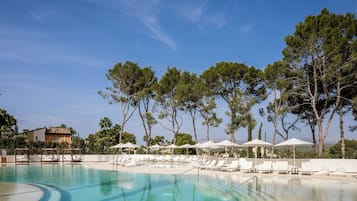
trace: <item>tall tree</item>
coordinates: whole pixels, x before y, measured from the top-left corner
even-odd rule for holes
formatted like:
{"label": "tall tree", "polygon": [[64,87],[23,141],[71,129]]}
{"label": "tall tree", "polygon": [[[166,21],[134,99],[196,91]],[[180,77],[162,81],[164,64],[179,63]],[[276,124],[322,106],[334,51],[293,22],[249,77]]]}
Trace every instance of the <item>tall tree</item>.
{"label": "tall tree", "polygon": [[[266,86],[270,95],[270,102],[266,108],[268,113],[267,120],[272,123],[274,127],[272,144],[275,144],[277,135],[281,137],[286,141],[289,137],[289,129],[296,129],[295,125],[298,121],[298,118],[291,122],[286,122],[286,118],[291,110],[290,106],[287,103],[288,97],[288,90],[290,87],[289,81],[292,77],[289,73],[287,65],[281,61],[278,61],[273,64],[267,66],[264,71],[265,80]],[[283,129],[283,132],[279,131],[279,127]],[[278,125],[280,121],[281,125]],[[274,148],[272,150],[274,153]]]}
{"label": "tall tree", "polygon": [[17,121],[13,115],[8,114],[6,110],[0,108],[0,131],[2,135],[2,133],[17,132]]}
{"label": "tall tree", "polygon": [[109,130],[112,126],[112,122],[110,118],[109,117],[105,117],[101,119],[100,120],[99,125],[100,129],[104,131]]}
{"label": "tall tree", "polygon": [[[258,139],[261,140],[262,140],[262,129],[263,123],[261,122],[259,127],[258,134]],[[258,147],[257,151],[258,149],[258,157],[261,157],[261,147]]]}
{"label": "tall tree", "polygon": [[156,88],[157,97],[156,98],[157,102],[160,106],[161,111],[159,114],[159,119],[165,119],[169,122],[170,126],[167,126],[162,123],[160,123],[162,126],[173,134],[173,142],[176,143],[176,137],[179,132],[182,125],[182,120],[178,114],[180,106],[176,98],[177,86],[180,80],[181,72],[175,67],[169,67],[165,73],[161,78]]}
{"label": "tall tree", "polygon": [[226,131],[230,136],[232,142],[235,142],[235,138],[234,134],[236,130],[240,128],[242,125],[243,116],[250,111],[251,107],[265,98],[265,88],[263,84],[263,75],[262,71],[258,70],[253,67],[249,67],[244,64],[228,62],[221,62],[216,64],[216,66],[210,68],[204,72],[201,76],[204,81],[204,84],[209,87],[214,95],[223,99],[228,106],[228,110],[226,114],[230,117],[230,122],[227,127]]}
{"label": "tall tree", "polygon": [[[247,137],[248,135],[247,140],[250,141],[252,140],[252,132],[256,125],[256,121],[253,117],[253,116],[249,111],[243,118],[242,123],[242,127],[247,127],[247,132],[248,130]],[[252,149],[250,146],[248,149],[248,156],[253,158]],[[255,154],[258,154],[258,150],[256,150],[257,153]]]}
{"label": "tall tree", "polygon": [[199,108],[199,113],[200,115],[203,119],[202,125],[206,125],[206,140],[209,141],[210,139],[210,127],[218,127],[221,122],[222,122],[222,118],[219,118],[215,112],[214,111],[215,107],[216,109],[216,104],[214,98],[212,97],[207,97],[203,98],[204,99],[200,101]]}
{"label": "tall tree", "polygon": [[145,67],[140,70],[141,74],[141,76],[139,82],[139,90],[136,96],[136,98],[138,102],[138,107],[139,115],[142,121],[142,124],[144,129],[147,148],[151,145],[150,139],[151,141],[152,128],[157,122],[155,118],[152,113],[153,102],[155,93],[154,94],[154,89],[157,84],[157,79],[154,73],[150,67]]}
{"label": "tall tree", "polygon": [[119,143],[121,143],[122,135],[124,132],[126,123],[127,123],[134,113],[137,107],[136,106],[137,104],[136,95],[140,87],[137,81],[141,79],[141,75],[139,66],[135,63],[127,61],[123,64],[118,62],[113,68],[108,70],[107,77],[112,83],[112,86],[106,88],[106,91],[99,91],[99,93],[102,97],[110,100],[109,102],[110,104],[119,103],[121,106],[121,116],[122,114],[119,136]]}
{"label": "tall tree", "polygon": [[356,58],[351,50],[356,47],[356,20],[353,14],[337,15],[330,13],[327,9],[323,9],[319,15],[306,17],[304,22],[297,25],[294,34],[286,37],[287,46],[283,51],[284,59],[289,65],[292,71],[297,74],[296,79],[293,80],[295,95],[302,97],[304,103],[311,107],[316,123],[318,130],[318,156],[322,156],[325,141],[334,115],[340,106],[342,93],[337,92],[341,90],[340,73],[339,69],[347,67],[351,68],[350,72],[357,73],[356,65],[351,65],[355,62]]}
{"label": "tall tree", "polygon": [[197,115],[199,112],[199,106],[201,101],[203,97],[203,88],[204,88],[197,77],[196,74],[185,71],[181,73],[181,76],[178,85],[177,84],[176,98],[179,103],[180,107],[183,110],[189,113],[192,123],[194,138],[196,142],[198,142],[197,133],[196,123]]}

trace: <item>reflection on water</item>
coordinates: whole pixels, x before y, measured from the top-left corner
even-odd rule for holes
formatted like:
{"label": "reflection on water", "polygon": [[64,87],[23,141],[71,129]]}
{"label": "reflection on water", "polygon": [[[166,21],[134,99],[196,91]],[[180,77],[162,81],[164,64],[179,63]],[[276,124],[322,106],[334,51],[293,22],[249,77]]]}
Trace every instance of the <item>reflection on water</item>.
{"label": "reflection on water", "polygon": [[107,201],[112,200],[135,201],[159,201],[163,200],[178,201],[196,201],[207,200],[211,201],[226,200],[264,200],[311,201],[357,201],[357,184],[341,181],[325,180],[312,177],[303,178],[292,176],[259,176],[257,180],[253,179],[250,175],[240,175],[236,174],[223,176],[171,175],[140,174],[136,173],[128,173],[96,170],[83,168],[79,165],[30,165],[28,166],[18,166],[0,167],[0,181],[42,184],[55,186],[63,192],[69,193],[72,200],[98,200]]}

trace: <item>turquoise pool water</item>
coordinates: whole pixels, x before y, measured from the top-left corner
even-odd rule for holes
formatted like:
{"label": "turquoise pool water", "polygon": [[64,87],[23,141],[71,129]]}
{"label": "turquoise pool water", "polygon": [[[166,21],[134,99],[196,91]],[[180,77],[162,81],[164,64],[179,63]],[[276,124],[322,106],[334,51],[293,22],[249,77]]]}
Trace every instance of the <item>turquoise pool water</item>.
{"label": "turquoise pool water", "polygon": [[6,166],[0,167],[0,182],[13,182],[32,185],[38,187],[44,191],[44,193],[41,200],[96,200],[109,201],[113,200],[134,201],[162,201],[166,200],[179,201],[217,201],[224,200],[228,201],[253,200],[282,200],[291,200],[289,201],[301,200],[305,201],[312,200],[321,200],[357,201],[357,184],[352,182],[318,179],[311,177],[307,179],[302,179],[297,177],[259,176],[257,179],[250,176],[227,175],[225,176],[169,175],[145,174],[118,172],[89,169],[85,168],[80,165],[18,165],[16,166]]}

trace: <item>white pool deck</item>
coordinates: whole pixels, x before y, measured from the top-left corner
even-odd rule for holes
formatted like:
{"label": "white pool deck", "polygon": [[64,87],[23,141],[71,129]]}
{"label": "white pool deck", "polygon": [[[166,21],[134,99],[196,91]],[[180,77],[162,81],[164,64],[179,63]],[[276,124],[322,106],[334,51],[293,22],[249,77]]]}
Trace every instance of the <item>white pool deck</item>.
{"label": "white pool deck", "polygon": [[160,174],[176,174],[195,175],[199,174],[202,175],[217,176],[221,175],[230,176],[236,175],[253,176],[253,175],[266,177],[273,176],[285,177],[289,178],[294,177],[309,178],[313,178],[330,179],[348,181],[357,183],[357,174],[352,173],[348,173],[344,176],[317,175],[285,174],[280,174],[276,172],[268,173],[255,172],[251,173],[244,173],[240,171],[236,171],[228,172],[230,171],[210,170],[193,168],[191,163],[186,164],[174,165],[171,167],[152,167],[152,165],[141,165],[133,167],[127,167],[118,165],[114,165],[108,162],[87,162],[83,164],[84,167],[89,168],[114,171],[119,171],[137,173]]}

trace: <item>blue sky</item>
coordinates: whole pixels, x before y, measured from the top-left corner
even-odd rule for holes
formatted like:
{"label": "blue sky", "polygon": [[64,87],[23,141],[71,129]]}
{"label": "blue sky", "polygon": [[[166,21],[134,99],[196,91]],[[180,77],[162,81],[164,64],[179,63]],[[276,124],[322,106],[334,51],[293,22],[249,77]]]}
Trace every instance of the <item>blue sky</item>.
{"label": "blue sky", "polygon": [[[357,0],[314,0],[288,1],[284,0],[266,1],[262,0],[242,1],[166,1],[154,0],[142,1],[100,0],[56,1],[35,0],[31,1],[9,0],[0,2],[0,107],[5,109],[17,118],[20,130],[65,124],[74,128],[84,137],[98,130],[98,121],[107,115],[115,123],[120,123],[120,105],[111,105],[96,93],[110,85],[105,76],[106,72],[118,62],[133,61],[142,66],[151,66],[159,78],[169,65],[199,74],[219,61],[230,61],[243,63],[262,69],[267,65],[281,58],[281,51],[285,46],[284,37],[294,32],[296,23],[303,21],[307,15],[317,15],[325,6],[332,12],[340,14],[357,11]],[[143,132],[136,115],[129,123],[126,130],[138,134],[137,141],[141,144]],[[219,128],[212,130],[212,138],[217,139],[229,139],[224,132],[226,121]],[[338,124],[334,123],[328,138],[331,142],[338,139]],[[159,134],[171,139],[171,135],[158,124],[154,129],[154,135]],[[293,134],[309,140],[308,132],[301,123],[301,130]],[[246,129],[240,129],[235,136],[243,142],[246,138]],[[185,120],[182,131],[192,133],[190,121]],[[271,124],[264,122],[264,128],[270,140]],[[224,118],[225,104],[220,104],[218,113]],[[265,121],[255,112],[255,117],[258,122]],[[199,138],[204,139],[204,131],[200,128]],[[347,138],[357,137],[347,130]]]}

